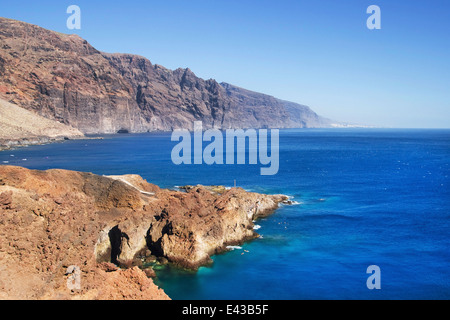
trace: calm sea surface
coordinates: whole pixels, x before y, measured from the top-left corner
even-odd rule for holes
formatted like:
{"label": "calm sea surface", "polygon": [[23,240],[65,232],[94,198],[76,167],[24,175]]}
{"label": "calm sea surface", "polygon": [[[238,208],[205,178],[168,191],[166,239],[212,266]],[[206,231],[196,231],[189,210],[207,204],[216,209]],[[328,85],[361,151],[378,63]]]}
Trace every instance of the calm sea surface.
{"label": "calm sea surface", "polygon": [[[300,204],[292,206],[283,206],[273,215],[257,222],[261,238],[245,244],[239,249],[213,257],[213,266],[201,268],[195,273],[168,267],[159,270],[157,283],[174,299],[450,299],[450,130],[331,129],[280,130],[280,170],[275,176],[260,176],[260,165],[173,165],[170,152],[177,142],[170,142],[170,133],[154,134],[105,136],[103,140],[81,140],[0,152],[0,164],[18,165],[34,169],[59,168],[92,172],[98,174],[139,174],[152,183],[171,188],[178,185],[195,184],[232,186],[236,178],[237,185],[251,191],[269,193],[283,193],[291,196]],[[369,290],[366,285],[367,269],[372,264],[381,268],[381,290]]]}

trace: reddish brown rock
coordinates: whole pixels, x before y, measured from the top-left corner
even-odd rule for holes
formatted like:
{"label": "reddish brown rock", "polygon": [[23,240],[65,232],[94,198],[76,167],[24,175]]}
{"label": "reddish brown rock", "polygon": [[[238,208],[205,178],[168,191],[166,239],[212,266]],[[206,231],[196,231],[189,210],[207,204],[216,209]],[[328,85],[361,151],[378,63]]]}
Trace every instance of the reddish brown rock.
{"label": "reddish brown rock", "polygon": [[202,120],[205,128],[283,128],[328,126],[329,122],[319,116],[307,107],[283,101],[267,95],[253,92],[224,83],[220,84],[211,79],[205,80],[198,77],[189,69],[170,70],[158,65],[154,65],[144,57],[130,54],[109,54],[98,51],[85,40],[76,35],[68,35],[46,30],[37,26],[0,17],[0,98],[37,113],[42,116],[74,127],[85,133],[145,132],[159,130],[169,131],[178,128],[191,129],[195,120]]}
{"label": "reddish brown rock", "polygon": [[117,271],[119,268],[114,264],[110,262],[101,262],[103,263],[99,263],[98,266],[100,269],[106,272],[110,272]]}
{"label": "reddish brown rock", "polygon": [[145,271],[144,272],[148,278],[155,278],[156,276],[156,275],[155,271],[151,268],[147,268],[143,270]]}
{"label": "reddish brown rock", "polygon": [[[134,298],[153,299],[166,298],[137,266],[142,266],[144,257],[156,256],[160,262],[165,258],[170,262],[194,269],[210,261],[210,255],[223,250],[226,245],[239,243],[257,236],[253,229],[253,220],[276,209],[279,203],[287,198],[283,196],[270,196],[247,192],[238,188],[219,194],[201,186],[193,187],[187,193],[161,189],[148,183],[138,176],[127,176],[110,178],[87,173],[62,170],[39,171],[9,166],[0,166],[0,280],[0,298],[37,299],[47,298],[68,299],[115,299]],[[68,290],[66,270],[71,266],[79,266],[81,273],[81,289],[76,291]],[[124,268],[129,268],[133,271],[117,270],[114,265]]]}
{"label": "reddish brown rock", "polygon": [[9,207],[9,206],[12,202],[12,191],[7,191],[9,192],[4,192],[0,194],[0,206],[3,206],[5,209]]}

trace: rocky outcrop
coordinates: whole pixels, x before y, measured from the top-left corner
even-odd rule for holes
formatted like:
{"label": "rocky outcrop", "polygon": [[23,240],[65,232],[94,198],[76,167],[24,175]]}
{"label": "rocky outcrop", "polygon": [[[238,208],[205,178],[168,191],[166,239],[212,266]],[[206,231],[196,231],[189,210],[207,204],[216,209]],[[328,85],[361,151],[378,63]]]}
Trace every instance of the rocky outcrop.
{"label": "rocky outcrop", "polygon": [[110,54],[101,52],[92,47],[87,41],[75,35],[67,35],[51,31],[26,23],[0,17],[0,97],[49,119],[55,120],[78,129],[84,133],[143,132],[161,130],[168,131],[178,128],[192,129],[194,120],[202,120],[205,129],[213,127],[222,129],[233,128],[283,128],[329,126],[329,121],[320,117],[307,107],[285,102],[263,94],[253,92],[224,83],[220,84],[213,80],[204,80],[198,77],[189,69],[170,70],[158,65],[154,65],[144,57],[128,54]]}
{"label": "rocky outcrop", "polygon": [[[235,188],[218,193],[201,186],[192,187],[186,192],[167,190],[148,183],[137,175],[106,177],[85,173],[62,170],[37,171],[13,166],[0,166],[0,271],[0,299],[162,299],[168,297],[147,277],[154,277],[152,270],[145,270],[143,263],[158,260],[162,263],[167,261],[194,269],[209,262],[212,254],[224,250],[227,245],[236,244],[258,236],[253,229],[253,219],[269,214],[278,207],[279,202],[286,201],[287,197],[279,195],[271,196],[248,192]],[[67,269],[71,266],[79,266],[81,273],[81,289],[71,290],[67,287]]]}
{"label": "rocky outcrop", "polygon": [[[124,216],[142,208],[143,202],[139,193],[121,182],[85,173],[55,170],[45,172],[33,171],[18,167],[0,166],[0,245],[0,299],[165,299],[169,298],[139,269],[126,272],[119,270],[113,272],[96,261],[94,250],[101,230],[116,218]],[[71,266],[78,266],[81,270],[81,289],[71,291],[67,286],[68,277],[67,270]]]}
{"label": "rocky outcrop", "polygon": [[270,196],[247,192],[242,189],[232,189],[222,194],[212,193],[200,185],[186,193],[172,193],[168,202],[164,202],[158,211],[147,232],[146,243],[154,255],[166,257],[169,261],[177,263],[185,267],[194,268],[210,262],[210,256],[224,250],[227,245],[238,244],[258,236],[254,230],[254,220],[273,211],[278,207],[278,203],[285,200],[285,196]]}

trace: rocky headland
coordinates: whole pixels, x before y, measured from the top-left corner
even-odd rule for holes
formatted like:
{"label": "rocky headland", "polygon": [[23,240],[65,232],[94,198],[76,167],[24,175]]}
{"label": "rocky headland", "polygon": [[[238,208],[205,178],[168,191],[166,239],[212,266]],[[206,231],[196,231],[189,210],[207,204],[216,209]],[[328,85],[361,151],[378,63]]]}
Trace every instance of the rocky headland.
{"label": "rocky headland", "polygon": [[[62,170],[39,171],[10,166],[0,166],[0,299],[168,299],[167,295],[153,283],[154,272],[148,268],[146,262],[158,260],[162,263],[170,262],[186,268],[194,269],[211,262],[210,255],[226,250],[227,245],[234,245],[259,236],[253,229],[255,219],[271,214],[280,203],[288,200],[286,196],[251,193],[239,188],[228,189],[217,187],[192,186],[181,191],[163,189],[147,182],[137,175],[114,176],[108,177],[86,173]],[[71,265],[81,268],[81,289],[71,290],[67,287],[67,270]]]}

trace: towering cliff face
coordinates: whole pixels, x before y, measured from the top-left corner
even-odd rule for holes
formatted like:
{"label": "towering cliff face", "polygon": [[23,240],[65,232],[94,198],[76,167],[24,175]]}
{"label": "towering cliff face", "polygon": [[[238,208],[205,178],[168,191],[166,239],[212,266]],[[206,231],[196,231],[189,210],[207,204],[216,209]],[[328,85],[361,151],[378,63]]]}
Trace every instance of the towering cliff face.
{"label": "towering cliff face", "polygon": [[224,83],[220,84],[213,80],[204,80],[198,77],[189,69],[178,69],[173,71],[152,63],[144,57],[127,54],[109,54],[98,51],[85,40],[76,35],[67,35],[51,31],[29,24],[0,17],[0,97],[45,117],[74,127],[85,133],[114,133],[122,129],[132,132],[142,132],[180,128],[191,129],[195,120],[202,120],[205,128],[283,128],[327,126],[330,122],[320,117],[307,107],[279,100],[270,96],[249,91]]}

